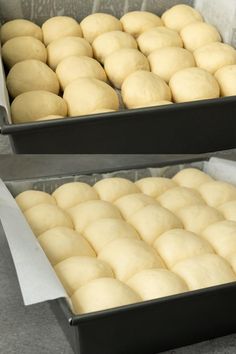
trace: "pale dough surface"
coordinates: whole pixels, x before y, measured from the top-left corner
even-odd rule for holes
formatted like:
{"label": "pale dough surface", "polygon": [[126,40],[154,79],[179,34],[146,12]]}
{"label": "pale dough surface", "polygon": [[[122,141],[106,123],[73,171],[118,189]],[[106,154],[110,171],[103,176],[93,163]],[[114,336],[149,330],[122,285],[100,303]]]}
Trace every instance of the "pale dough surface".
{"label": "pale dough surface", "polygon": [[230,66],[226,66],[218,70],[215,74],[215,76],[220,86],[221,91],[221,95],[224,97],[225,96],[232,96],[236,95],[236,65],[228,65]]}
{"label": "pale dough surface", "polygon": [[47,193],[42,191],[32,190],[27,190],[17,195],[15,199],[18,205],[23,212],[32,207],[39,204],[43,203],[56,205],[56,201],[55,200],[51,195]]}
{"label": "pale dough surface", "polygon": [[218,207],[223,204],[232,200],[236,200],[236,187],[228,183],[221,181],[214,181],[206,183],[198,188],[199,191],[201,195],[208,205],[214,207]]}
{"label": "pale dough surface", "polygon": [[195,9],[187,5],[183,4],[177,4],[179,5],[174,6],[163,13],[165,14],[162,15],[162,19],[165,25],[166,26],[174,30],[179,31],[186,26],[191,23],[196,22],[202,22],[203,18],[201,14]]}
{"label": "pale dough surface", "polygon": [[232,200],[222,205],[218,208],[222,213],[224,215],[225,219],[229,220],[236,221],[236,200]]}
{"label": "pale dough surface", "polygon": [[150,196],[154,198],[157,198],[163,193],[169,189],[176,187],[177,187],[177,184],[172,180],[168,178],[160,177],[147,177],[137,181],[136,183],[140,190],[145,194]]}
{"label": "pale dough surface", "polygon": [[203,172],[197,169],[193,168],[187,168],[180,171],[171,179],[181,186],[187,187],[190,188],[197,188],[201,185],[207,182],[209,182],[213,180],[210,176]]}
{"label": "pale dough surface", "polygon": [[159,101],[155,101],[150,103],[144,103],[140,105],[133,107],[135,109],[149,107],[156,107],[166,105],[172,105],[173,103],[173,102],[165,100],[157,100]]}
{"label": "pale dough surface", "polygon": [[3,44],[9,40],[16,37],[27,36],[33,37],[41,41],[43,40],[43,36],[42,29],[37,25],[30,21],[23,19],[17,19],[8,22],[1,26],[1,43]]}

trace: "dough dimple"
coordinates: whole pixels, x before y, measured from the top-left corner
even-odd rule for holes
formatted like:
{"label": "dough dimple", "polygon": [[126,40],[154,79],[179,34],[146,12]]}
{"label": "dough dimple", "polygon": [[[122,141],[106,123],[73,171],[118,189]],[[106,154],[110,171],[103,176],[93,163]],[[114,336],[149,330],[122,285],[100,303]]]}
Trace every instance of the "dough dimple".
{"label": "dough dimple", "polygon": [[228,65],[230,66],[225,66],[217,71],[215,74],[215,76],[220,86],[221,92],[221,94],[223,97],[228,96],[232,96],[236,95],[236,65]]}
{"label": "dough dimple", "polygon": [[213,179],[208,175],[202,171],[194,168],[187,168],[178,172],[172,179],[174,181],[181,186],[187,187],[190,188],[197,188],[201,185],[208,182],[213,181]]}
{"label": "dough dimple", "polygon": [[56,202],[54,198],[49,194],[45,192],[36,190],[27,190],[17,195],[15,199],[18,205],[23,212],[32,207],[36,205],[41,204],[43,203],[56,205]]}
{"label": "dough dimple", "polygon": [[174,6],[163,13],[165,14],[162,15],[162,19],[165,25],[166,26],[174,30],[179,31],[186,26],[191,23],[196,22],[203,22],[203,19],[200,13],[195,9],[190,6],[183,4],[179,4],[175,6]]}
{"label": "dough dimple", "polygon": [[41,41],[43,40],[43,36],[42,29],[37,25],[30,21],[23,19],[17,19],[8,22],[1,26],[1,43],[3,44],[7,42],[9,40],[16,37],[27,36],[33,37]]}
{"label": "dough dimple", "polygon": [[208,205],[213,207],[217,207],[227,202],[232,200],[236,200],[236,187],[228,183],[221,181],[214,181],[206,183],[198,188],[201,195]]}
{"label": "dough dimple", "polygon": [[169,189],[172,188],[177,187],[177,184],[172,180],[168,178],[160,177],[148,177],[138,180],[136,183],[140,190],[145,194],[152,197],[157,198],[163,193]]}

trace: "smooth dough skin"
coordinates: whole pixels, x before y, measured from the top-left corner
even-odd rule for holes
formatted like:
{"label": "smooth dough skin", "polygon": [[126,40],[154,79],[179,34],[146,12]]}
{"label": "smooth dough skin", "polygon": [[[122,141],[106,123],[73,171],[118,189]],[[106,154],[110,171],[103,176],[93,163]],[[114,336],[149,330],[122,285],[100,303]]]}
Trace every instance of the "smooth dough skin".
{"label": "smooth dough skin", "polygon": [[95,58],[99,61],[104,64],[106,57],[118,50],[124,48],[130,48],[137,49],[137,43],[135,39],[128,33],[127,33],[120,31],[113,31],[111,32],[103,33],[95,39],[92,45],[94,53]]}
{"label": "smooth dough skin", "polygon": [[220,43],[216,42],[217,43],[211,43],[202,47],[201,47],[194,51],[194,55],[196,62],[197,66],[213,74],[218,70],[227,65],[232,65],[236,64],[236,51],[233,47],[229,45],[224,43]]}
{"label": "smooth dough skin", "polygon": [[95,13],[93,14],[88,16],[80,23],[84,38],[90,42],[88,43],[94,43],[92,42],[96,39],[95,38],[104,33],[112,31],[122,31],[123,29],[122,23],[115,17],[109,14],[103,13]]}
{"label": "smooth dough skin", "polygon": [[236,281],[236,276],[229,264],[229,263],[219,256],[212,254],[204,254],[187,259],[180,262],[175,265],[172,270],[185,280],[190,290],[195,290],[208,287]]}
{"label": "smooth dough skin", "polygon": [[93,57],[93,51],[91,45],[84,38],[69,36],[71,37],[63,37],[56,40],[49,44],[47,48],[48,52],[48,65],[55,71],[57,67],[60,62],[64,59],[71,56],[84,56]]}
{"label": "smooth dough skin", "polygon": [[218,70],[215,74],[215,76],[220,86],[221,92],[221,96],[225,97],[226,96],[236,96],[236,65],[228,65],[230,66],[226,66]]}
{"label": "smooth dough skin", "polygon": [[236,200],[232,200],[234,201],[230,201],[222,205],[218,208],[222,213],[224,215],[225,219],[229,220],[236,221]]}
{"label": "smooth dough skin", "polygon": [[67,116],[67,105],[65,101],[60,97],[50,92],[44,91],[30,91],[32,92],[27,92],[20,95],[15,98],[11,105],[11,113],[13,122],[16,123],[32,122],[38,119],[52,115]]}
{"label": "smooth dough skin", "polygon": [[143,70],[150,71],[150,68],[148,60],[139,50],[130,48],[124,48],[119,50],[118,50],[106,57],[104,64],[104,67],[108,77],[111,82],[116,88],[120,89],[123,83],[127,76],[134,72],[138,70]]}
{"label": "smooth dough skin", "polygon": [[208,205],[214,207],[218,207],[223,204],[232,200],[236,200],[236,187],[228,183],[220,181],[214,181],[206,183],[198,188],[199,191],[201,195]]}
{"label": "smooth dough skin", "polygon": [[35,235],[38,236],[47,231],[51,229],[59,226],[64,227],[73,228],[73,224],[69,215],[65,213],[62,209],[55,205],[42,203],[31,208],[26,210],[24,214]]}
{"label": "smooth dough skin", "polygon": [[49,230],[41,234],[38,238],[40,244],[53,266],[60,262],[70,257],[75,256],[82,256],[97,257],[94,251],[88,242],[80,234],[73,230],[69,228],[63,227],[58,227]]}
{"label": "smooth dough skin", "polygon": [[218,31],[215,27],[207,23],[199,22],[194,22],[183,28],[180,33],[182,39],[184,43],[184,47],[190,51],[194,51],[199,48],[210,43],[217,42],[221,42],[221,36]]}
{"label": "smooth dough skin", "polygon": [[17,195],[15,199],[18,205],[23,212],[27,210],[36,205],[41,204],[43,203],[56,205],[56,202],[54,198],[49,194],[45,192],[36,190],[27,190]]}
{"label": "smooth dough skin", "polygon": [[127,284],[145,301],[181,293],[188,291],[188,288],[186,284],[179,276],[172,272],[168,270],[164,269],[148,269],[150,270],[145,270],[138,273],[128,280]]}
{"label": "smooth dough skin", "polygon": [[68,105],[69,116],[85,115],[93,113],[96,109],[103,108],[115,110],[118,110],[119,106],[119,100],[117,94],[113,88],[106,83],[102,81],[92,78],[80,78],[70,83],[66,88],[64,92],[64,98]]}
{"label": "smooth dough skin", "polygon": [[229,262],[235,273],[236,273],[236,253],[234,253],[232,254],[227,257],[227,261]]}
{"label": "smooth dough skin", "polygon": [[60,86],[56,74],[44,63],[38,60],[30,59],[18,63],[12,67],[7,77],[7,87],[12,98],[14,98],[23,93],[31,91],[40,90],[47,91],[58,95]]}
{"label": "smooth dough skin", "polygon": [[62,185],[55,190],[52,195],[55,199],[59,207],[63,209],[68,209],[74,206],[87,201],[90,200],[95,200],[99,199],[98,195],[95,189],[86,183],[80,182],[69,182],[71,183],[66,183]]}
{"label": "smooth dough skin", "polygon": [[158,198],[161,194],[168,190],[172,188],[177,187],[177,184],[172,180],[168,178],[160,177],[147,177],[141,179],[136,182],[136,184],[142,192],[143,193],[154,198]]}
{"label": "smooth dough skin", "polygon": [[109,218],[122,219],[119,210],[112,204],[108,202],[99,200],[91,200],[80,204],[74,207],[69,209],[68,211],[73,221],[76,230],[80,232],[84,232],[85,228],[90,224],[98,219]]}
{"label": "smooth dough skin", "polygon": [[99,219],[93,222],[85,229],[83,234],[85,238],[89,241],[95,250],[97,254],[109,243],[116,239],[121,238],[127,238],[140,239],[138,234],[136,230],[130,225],[124,221],[120,219],[105,218],[103,219]]}
{"label": "smooth dough skin", "polygon": [[52,42],[60,38],[69,36],[82,37],[82,32],[80,26],[76,20],[70,17],[64,16],[57,16],[51,18],[45,22],[42,26],[43,35],[43,39],[46,46],[47,46]]}
{"label": "smooth dough skin", "polygon": [[123,26],[124,30],[124,31],[129,33],[136,38],[144,32],[154,27],[161,26],[163,26],[163,23],[160,17],[153,13],[145,11],[133,11],[125,14],[120,20]]}
{"label": "smooth dough skin", "polygon": [[92,257],[80,256],[75,256],[66,259],[63,261],[57,264],[54,268],[57,274],[69,296],[70,296],[78,289],[82,286],[95,279],[106,277],[109,278],[113,278],[114,276],[112,270],[109,265],[102,261]]}
{"label": "smooth dough skin", "polygon": [[138,240],[126,238],[121,238],[113,241],[104,247],[102,251],[99,253],[98,258],[101,259],[109,264],[113,270],[116,278],[122,281],[126,281],[135,274],[145,269],[158,268],[165,268],[164,264],[161,259],[157,253],[152,247],[148,246],[145,242]]}
{"label": "smooth dough skin", "polygon": [[160,255],[164,261],[168,268],[172,268],[178,262],[191,257],[203,254],[214,253],[214,251],[210,244],[204,239],[193,233],[185,230],[179,229],[172,229],[162,234],[154,243],[154,247]]}
{"label": "smooth dough skin", "polygon": [[172,105],[173,103],[173,102],[165,100],[161,100],[159,101],[155,101],[150,103],[144,104],[139,105],[135,107],[132,107],[135,109],[149,107],[156,107],[166,105]]}
{"label": "smooth dough skin", "polygon": [[30,21],[22,19],[17,19],[8,22],[1,26],[1,43],[3,44],[5,43],[9,40],[16,37],[27,36],[33,37],[41,41],[43,40],[43,36],[42,29],[37,25]]}
{"label": "smooth dough skin", "polygon": [[126,305],[134,303],[141,301],[141,298],[127,285],[120,281],[116,279],[108,278],[100,278],[91,281],[78,289],[71,298],[73,306],[73,310],[75,314],[80,314],[104,310],[112,308]]}
{"label": "smooth dough skin", "polygon": [[168,230],[175,228],[182,228],[183,226],[180,220],[172,213],[168,210],[160,206],[152,204],[153,205],[148,205],[139,210],[135,213],[129,218],[129,223],[134,226],[134,227],[139,233],[142,239],[151,245],[161,234]]}
{"label": "smooth dough skin", "polygon": [[213,180],[210,176],[203,172],[197,169],[193,168],[187,168],[178,172],[172,179],[174,182],[181,186],[191,188],[195,188],[197,189],[201,185],[208,182],[213,181]]}
{"label": "smooth dough skin", "polygon": [[121,88],[122,97],[125,104],[127,108],[134,108],[140,105],[145,105],[156,101],[163,100],[171,101],[171,93],[170,89],[163,79],[162,79],[153,73],[147,71],[139,70],[129,75],[124,81]]}
{"label": "smooth dough skin", "polygon": [[220,97],[220,90],[219,86],[215,77],[205,70],[198,68],[188,68],[180,71],[174,74],[170,80],[169,85],[171,89],[174,101],[178,103],[185,102],[200,100],[216,98]]}
{"label": "smooth dough skin", "polygon": [[66,118],[66,117],[59,115],[48,115],[48,116],[37,119],[36,121],[42,121],[55,120],[59,119]]}
{"label": "smooth dough skin", "polygon": [[121,197],[127,195],[140,192],[139,188],[131,181],[127,179],[123,178],[114,177],[112,178],[105,178],[97,182],[93,187],[97,192],[101,200],[102,200],[110,202],[114,202]]}
{"label": "smooth dough skin", "polygon": [[196,66],[194,57],[192,53],[183,48],[175,47],[167,47],[158,49],[151,53],[148,58],[151,66],[151,71],[160,77],[168,83],[173,75],[177,72],[183,69]]}
{"label": "smooth dough skin", "polygon": [[162,19],[166,27],[170,28],[179,32],[184,27],[194,22],[203,22],[203,19],[200,13],[195,9],[187,5],[183,4],[179,4],[179,5],[174,6],[166,11],[162,16]]}
{"label": "smooth dough skin", "polygon": [[16,37],[8,41],[3,45],[2,50],[2,57],[4,62],[8,68],[12,67],[17,63],[29,59],[35,59],[46,63],[47,59],[47,51],[43,43],[39,40],[35,38],[27,36],[21,37]]}
{"label": "smooth dough skin", "polygon": [[88,77],[97,79],[103,81],[107,82],[107,77],[105,72],[102,66],[94,59],[89,57],[83,56],[73,56],[66,58],[58,64],[56,71],[62,90],[64,91],[67,85],[73,81],[79,78]]}
{"label": "smooth dough skin", "polygon": [[137,40],[140,50],[147,56],[151,54],[154,51],[161,48],[168,47],[183,47],[183,43],[181,38],[179,34],[175,31],[165,27],[157,27],[145,32],[139,36]]}

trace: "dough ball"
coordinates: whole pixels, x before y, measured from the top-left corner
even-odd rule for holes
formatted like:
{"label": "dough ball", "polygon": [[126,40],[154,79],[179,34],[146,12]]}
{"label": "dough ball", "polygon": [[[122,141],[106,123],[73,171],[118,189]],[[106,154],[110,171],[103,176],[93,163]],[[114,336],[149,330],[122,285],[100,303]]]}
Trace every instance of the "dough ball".
{"label": "dough ball", "polygon": [[153,13],[145,11],[133,11],[125,14],[120,20],[123,26],[124,30],[124,31],[129,33],[136,38],[144,32],[154,27],[161,26],[163,26],[163,23],[160,17]]}
{"label": "dough ball", "polygon": [[232,200],[234,201],[230,201],[222,205],[218,208],[222,213],[225,218],[225,219],[229,220],[236,221],[236,200]]}
{"label": "dough ball", "polygon": [[181,29],[193,22],[203,22],[203,18],[199,12],[195,9],[187,5],[183,4],[178,4],[169,9],[162,15],[162,19],[166,27],[170,28],[177,31],[181,31]]}
{"label": "dough ball", "polygon": [[93,113],[97,109],[101,108],[106,109],[118,110],[119,106],[119,100],[117,94],[113,88],[106,83],[102,81],[92,78],[79,78],[68,85],[65,90],[64,94],[64,98],[68,105],[69,115],[72,116],[84,115]]}
{"label": "dough ball", "polygon": [[71,183],[66,183],[57,188],[52,194],[56,201],[59,207],[63,209],[68,209],[77,205],[84,202],[91,200],[95,200],[99,199],[98,195],[95,189],[86,183],[80,182],[69,182]]}
{"label": "dough ball", "polygon": [[139,36],[137,40],[140,50],[147,56],[151,54],[154,51],[161,48],[168,47],[183,47],[183,43],[181,38],[179,34],[175,31],[165,27],[157,27],[145,32]]}
{"label": "dough ball", "polygon": [[124,81],[122,85],[121,91],[123,100],[127,108],[133,108],[139,105],[145,105],[157,101],[162,100],[166,100],[171,101],[171,93],[170,89],[163,79],[162,79],[153,73],[147,71],[139,70],[129,75]]}
{"label": "dough ball", "polygon": [[210,43],[217,42],[221,42],[221,36],[218,31],[215,27],[207,23],[201,22],[195,22],[188,25],[181,30],[180,34],[184,44],[184,47],[190,51],[194,51],[199,48]]}
{"label": "dough ball", "polygon": [[227,257],[227,261],[229,262],[235,273],[236,273],[236,253],[234,253],[232,254]]}
{"label": "dough ball", "polygon": [[67,105],[65,101],[60,97],[50,92],[44,91],[30,91],[32,92],[27,92],[20,95],[15,98],[11,105],[11,113],[13,122],[16,123],[32,122],[38,119],[52,115],[67,116]]}
{"label": "dough ball", "polygon": [[70,17],[64,16],[58,16],[48,19],[42,26],[44,44],[48,46],[51,42],[60,38],[69,36],[82,37],[82,32],[79,23],[74,19]]}
{"label": "dough ball", "polygon": [[119,50],[118,50],[106,57],[104,67],[110,81],[116,88],[120,89],[123,83],[127,76],[134,72],[138,70],[143,70],[150,71],[149,63],[147,59],[139,50],[130,48],[124,48]]}
{"label": "dough ball", "polygon": [[136,182],[136,184],[141,191],[145,194],[154,198],[158,198],[161,194],[168,190],[172,188],[177,187],[177,184],[172,180],[168,178],[160,177],[147,177],[141,179]]}
{"label": "dough ball", "polygon": [[116,112],[116,110],[108,109],[104,108],[100,108],[98,109],[94,110],[96,111],[91,112],[91,114],[98,114],[103,113]]}
{"label": "dough ball", "polygon": [[75,206],[75,207],[69,209],[68,211],[73,221],[76,230],[80,232],[84,232],[85,228],[90,224],[98,219],[109,218],[122,219],[119,210],[112,204],[108,202],[99,200],[91,200],[86,202],[85,202]]}
{"label": "dough ball", "polygon": [[102,66],[94,59],[89,57],[83,56],[72,56],[66,58],[60,62],[61,63],[57,66],[56,73],[63,91],[65,90],[66,86],[76,79],[81,78],[88,77],[97,79],[103,81],[107,81],[107,77],[105,72]]}
{"label": "dough ball", "polygon": [[142,208],[147,205],[154,204],[159,205],[159,204],[156,199],[142,193],[134,193],[136,194],[132,194],[126,195],[116,200],[114,204],[117,206],[120,211],[125,220],[129,219],[129,217]]}
{"label": "dough ball", "polygon": [[159,197],[158,200],[162,206],[166,208],[175,213],[180,208],[196,204],[206,205],[203,199],[197,191],[193,189],[185,187],[176,187],[168,190]]}
{"label": "dough ball", "polygon": [[55,73],[44,63],[38,60],[33,59],[29,59],[18,63],[12,67],[7,77],[7,87],[11,96],[14,98],[23,93],[31,91],[41,90],[51,92],[55,94],[59,94],[59,82]]}
{"label": "dough ball", "polygon": [[50,115],[42,118],[40,118],[35,121],[42,121],[55,120],[63,118],[67,118],[66,117],[57,115]]}
{"label": "dough ball", "polygon": [[43,203],[34,206],[31,208],[25,211],[24,215],[25,215],[26,219],[33,231],[36,236],[38,236],[47,231],[56,227],[62,227],[73,228],[73,224],[71,220],[70,216],[57,206],[50,204]]}
{"label": "dough ball", "polygon": [[232,200],[236,200],[236,187],[228,183],[220,181],[212,181],[200,186],[199,189],[198,189],[203,198],[208,205],[213,207],[217,207],[227,202]]}
{"label": "dough ball", "polygon": [[147,270],[144,270],[136,274],[128,280],[127,284],[145,301],[181,293],[188,291],[188,288],[186,284],[179,276],[172,272],[168,270],[164,269],[151,269]]}
{"label": "dough ball", "polygon": [[197,234],[202,234],[203,230],[211,224],[215,223],[224,219],[221,213],[217,210],[211,207],[202,205],[191,205],[193,206],[188,206],[181,209],[177,211],[178,218],[179,217],[183,224],[185,229],[189,231],[193,232]]}
{"label": "dough ball", "polygon": [[102,261],[95,258],[89,257],[74,256],[66,259],[56,265],[54,268],[57,274],[69,296],[71,296],[77,289],[91,281],[98,278],[109,277],[113,278],[113,274],[112,270],[109,265]]}
{"label": "dough ball", "polygon": [[226,66],[218,70],[215,74],[215,76],[220,86],[221,92],[221,94],[223,97],[228,96],[236,96],[236,65],[228,65],[230,66]]}
{"label": "dough ball", "polygon": [[85,39],[89,41],[92,44],[95,39],[95,38],[104,33],[112,31],[122,31],[123,29],[122,23],[115,17],[109,14],[103,13],[94,13],[84,18],[80,25],[81,25],[82,31]]}
{"label": "dough ball", "polygon": [[27,36],[20,37],[16,37],[8,41],[3,45],[2,50],[2,57],[4,62],[8,68],[12,67],[17,63],[26,60],[31,59],[35,59],[46,63],[47,59],[47,51],[43,43],[39,40],[35,38]]}
{"label": "dough ball", "polygon": [[184,187],[191,188],[195,188],[197,189],[201,185],[208,182],[213,181],[213,180],[210,176],[203,172],[197,169],[193,168],[187,168],[178,172],[172,179],[175,182],[179,185]]}
{"label": "dough ball", "polygon": [[16,37],[27,36],[33,37],[41,41],[42,41],[43,37],[42,29],[37,25],[30,21],[23,19],[17,19],[8,22],[1,26],[1,43],[3,44],[5,43],[9,40]]}
{"label": "dough ball", "polygon": [[216,42],[217,43],[211,43],[199,48],[194,51],[194,55],[196,62],[197,66],[213,74],[218,70],[227,65],[232,65],[236,64],[236,51],[233,47],[229,45],[224,43],[220,43]]}
{"label": "dough ball", "polygon": [[98,254],[107,244],[116,239],[121,238],[128,238],[139,239],[139,236],[136,230],[130,225],[124,221],[120,219],[105,218],[103,219],[99,219],[91,223],[84,231],[84,236],[91,244],[97,253]]}
{"label": "dough ball", "polygon": [[180,262],[175,265],[172,270],[185,280],[190,290],[195,290],[207,287],[214,286],[222,284],[236,281],[236,277],[232,269],[227,261],[217,255],[211,254],[204,254],[187,259]]}
{"label": "dough ball", "polygon": [[149,246],[143,241],[126,238],[121,238],[113,241],[104,247],[100,253],[98,257],[103,260],[107,262],[112,268],[115,274],[116,278],[122,281],[126,281],[135,274],[141,271],[146,269],[157,268],[165,268],[164,264],[159,256],[153,248]]}
{"label": "dough ball", "polygon": [[157,251],[160,255],[164,261],[168,268],[172,268],[176,263],[185,259],[193,257],[198,255],[210,253],[215,253],[211,246],[206,240],[191,232],[185,230],[179,229],[173,229],[164,233],[155,241],[154,246]]}
{"label": "dough ball", "polygon": [[75,314],[90,313],[88,312],[100,311],[112,308],[126,305],[134,303],[141,301],[141,298],[130,288],[125,284],[116,279],[108,278],[100,278],[91,281],[78,289],[71,298]]}
{"label": "dough ball", "polygon": [[159,100],[161,101],[156,101],[154,102],[141,105],[139,105],[135,107],[133,107],[134,109],[143,108],[150,107],[154,107],[166,105],[170,105],[174,103],[173,102],[164,100]]}
{"label": "dough ball", "polygon": [[45,192],[36,190],[27,190],[17,195],[15,199],[18,205],[23,212],[38,204],[51,204],[56,205],[56,202],[54,198],[49,194]]}
{"label": "dough ball", "polygon": [[232,221],[221,221],[207,227],[203,232],[202,235],[213,247],[218,254],[223,257],[227,256],[231,253],[236,252],[236,222]]}
{"label": "dough ball", "polygon": [[190,52],[183,48],[175,47],[163,47],[165,48],[158,49],[151,53],[148,58],[151,66],[151,71],[160,77],[168,83],[173,75],[177,72],[183,69],[196,66],[194,57]]}
{"label": "dough ball", "polygon": [[172,213],[168,210],[157,205],[153,204],[146,206],[139,210],[135,213],[129,218],[129,223],[134,226],[139,233],[142,239],[151,245],[161,234],[168,230],[176,228],[182,228],[183,226],[180,220]]}
{"label": "dough ball", "polygon": [[69,36],[67,37],[63,37],[56,40],[49,44],[47,48],[48,52],[48,63],[50,67],[55,71],[57,67],[60,62],[64,59],[68,57],[75,56],[84,56],[93,57],[93,51],[91,46],[84,38]]}
{"label": "dough ball", "polygon": [[60,262],[70,257],[75,256],[82,256],[97,257],[94,251],[88,242],[80,234],[73,230],[69,228],[65,227],[56,227],[45,232],[41,234],[38,238],[40,244],[53,266]]}
{"label": "dough ball", "polygon": [[138,187],[131,181],[127,179],[123,178],[114,177],[112,178],[105,178],[99,181],[93,186],[94,188],[97,192],[101,200],[104,200],[109,202],[113,202],[123,196],[135,193],[139,193],[140,191]]}
{"label": "dough ball", "polygon": [[198,68],[188,68],[179,71],[172,76],[169,83],[172,93],[174,101],[178,103],[192,101],[208,99],[217,98],[220,96],[220,90],[219,86],[215,77],[205,70]]}

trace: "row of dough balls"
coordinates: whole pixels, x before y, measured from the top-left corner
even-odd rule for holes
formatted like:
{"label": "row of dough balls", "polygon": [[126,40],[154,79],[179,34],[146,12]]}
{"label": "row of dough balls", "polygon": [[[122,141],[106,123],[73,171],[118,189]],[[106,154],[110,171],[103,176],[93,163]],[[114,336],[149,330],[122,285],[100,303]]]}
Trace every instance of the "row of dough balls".
{"label": "row of dough balls", "polygon": [[93,187],[81,182],[67,183],[56,189],[52,195],[38,191],[26,191],[16,197],[16,201],[23,212],[71,299],[74,312],[81,313],[102,310],[144,300],[148,300],[206,287],[235,281],[236,263],[236,187],[224,182],[214,181],[211,177],[196,169],[185,169],[175,175],[172,179],[157,177],[144,178],[134,183],[122,178],[107,178],[96,183]]}

